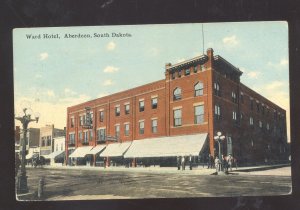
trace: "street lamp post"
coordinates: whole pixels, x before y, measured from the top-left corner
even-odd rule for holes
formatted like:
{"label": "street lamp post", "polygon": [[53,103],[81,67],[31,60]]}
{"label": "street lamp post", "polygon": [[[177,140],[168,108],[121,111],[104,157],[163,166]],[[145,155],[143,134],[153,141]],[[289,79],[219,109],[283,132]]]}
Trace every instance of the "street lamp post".
{"label": "street lamp post", "polygon": [[[221,142],[222,141],[226,138],[225,137],[220,131],[218,133],[217,131],[217,136],[214,136],[214,139],[218,142],[219,152],[218,157],[219,155],[219,159],[220,163],[222,161],[221,146],[222,145]],[[221,163],[221,167],[218,168],[218,173],[223,170],[223,167]]]}
{"label": "street lamp post", "polygon": [[31,117],[32,113],[31,114],[31,109],[27,108],[24,108],[23,110],[24,114],[22,117],[20,116],[14,118],[22,123],[23,131],[22,149],[21,152],[21,169],[18,174],[17,179],[17,193],[26,193],[28,192],[27,181],[26,171],[25,167],[26,149],[26,143],[28,124],[33,121],[34,121],[38,122],[39,118],[39,114],[37,113],[36,113],[34,118]]}

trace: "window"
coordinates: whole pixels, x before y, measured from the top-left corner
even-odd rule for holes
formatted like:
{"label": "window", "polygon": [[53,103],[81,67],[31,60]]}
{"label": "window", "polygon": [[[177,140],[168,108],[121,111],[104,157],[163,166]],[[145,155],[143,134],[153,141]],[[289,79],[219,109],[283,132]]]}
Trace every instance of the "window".
{"label": "window", "polygon": [[253,125],[253,117],[250,117],[249,120],[249,124],[252,125]]}
{"label": "window", "polygon": [[[47,136],[47,145],[45,146],[51,146],[51,136]],[[75,137],[75,134],[74,135]]]}
{"label": "window", "polygon": [[83,125],[87,124],[86,123],[86,115],[83,115]]}
{"label": "window", "polygon": [[144,121],[140,121],[142,122],[139,122],[139,134],[144,134]]}
{"label": "window", "polygon": [[196,64],[193,69],[195,74],[196,73],[197,73],[198,68]]}
{"label": "window", "polygon": [[200,124],[204,122],[204,106],[202,105],[198,105],[200,106],[195,106],[194,108],[194,112],[195,118],[194,120],[195,124]]}
{"label": "window", "polygon": [[194,95],[195,96],[199,96],[203,95],[203,83],[202,82],[198,82],[194,87],[194,92],[195,90]]}
{"label": "window", "polygon": [[178,87],[177,89],[176,87],[173,93],[173,100],[177,100],[181,99],[181,88]]}
{"label": "window", "polygon": [[79,141],[82,141],[83,137],[81,130],[79,133]]}
{"label": "window", "polygon": [[82,126],[83,124],[83,116],[80,116],[80,118],[79,125]]}
{"label": "window", "polygon": [[120,134],[120,125],[115,125],[115,135],[117,139],[119,138]]}
{"label": "window", "polygon": [[183,70],[179,70],[178,73],[178,77],[181,77],[181,73],[182,75],[181,71]]}
{"label": "window", "polygon": [[[75,134],[73,133],[74,134],[69,134],[69,144],[75,144]],[[46,146],[46,145],[45,144],[45,146]]]}
{"label": "window", "polygon": [[262,121],[259,121],[259,127],[262,128],[263,126]]}
{"label": "window", "polygon": [[99,113],[100,117],[100,122],[103,122],[104,120],[104,111],[100,111],[100,115]]}
{"label": "window", "polygon": [[250,99],[250,109],[253,110],[253,99]]}
{"label": "window", "polygon": [[265,112],[265,108],[266,107],[262,106],[262,113],[264,116]]}
{"label": "window", "polygon": [[266,125],[266,129],[269,130],[270,130],[270,126],[268,122]]}
{"label": "window", "polygon": [[86,130],[84,133],[84,139],[83,143],[88,143],[88,132]]}
{"label": "window", "polygon": [[152,133],[157,133],[157,119],[153,119],[152,122]]}
{"label": "window", "polygon": [[174,126],[181,126],[182,124],[182,122],[181,109],[176,109],[178,110],[174,110]]}
{"label": "window", "polygon": [[139,111],[142,112],[144,111],[144,101],[139,101]]}
{"label": "window", "polygon": [[104,128],[100,128],[97,132],[97,140],[100,141],[105,141],[106,129]]}
{"label": "window", "polygon": [[214,95],[219,96],[220,96],[220,88],[219,83],[215,82],[214,85]]}
{"label": "window", "polygon": [[130,110],[130,106],[131,105],[127,104],[125,106],[125,113],[126,115],[129,114]]}
{"label": "window", "polygon": [[175,79],[175,72],[172,72],[171,74],[171,78],[174,79]]}
{"label": "window", "polygon": [[235,92],[232,92],[232,101],[233,103],[237,103],[237,99],[236,94]]}
{"label": "window", "polygon": [[125,136],[129,136],[129,124],[125,124]]}
{"label": "window", "polygon": [[185,72],[185,76],[190,75],[190,69],[186,69]]}
{"label": "window", "polygon": [[243,92],[241,92],[240,97],[240,102],[243,103],[244,103],[244,96]]}
{"label": "window", "polygon": [[201,67],[201,71],[204,71],[206,68],[204,64],[202,64]]}
{"label": "window", "polygon": [[90,130],[89,133],[89,138],[90,136],[89,140],[92,141],[93,139],[93,130]]}
{"label": "window", "polygon": [[254,141],[252,139],[251,141],[251,145],[253,148],[254,144]]}
{"label": "window", "polygon": [[116,106],[115,109],[115,116],[120,116],[120,106]]}
{"label": "window", "polygon": [[44,147],[45,145],[45,140],[43,136],[41,139],[41,146]]}
{"label": "window", "polygon": [[256,103],[257,112],[261,111],[260,110],[260,106],[259,103]]}
{"label": "window", "polygon": [[216,119],[220,119],[221,118],[220,107],[219,105],[215,105],[215,117]]}
{"label": "window", "polygon": [[158,100],[157,98],[152,98],[151,103],[152,105],[152,109],[156,109],[157,108]]}
{"label": "window", "polygon": [[71,126],[73,129],[75,122],[75,121],[74,117],[72,117],[71,120]]}
{"label": "window", "polygon": [[237,119],[237,115],[236,111],[233,111],[232,114],[232,119],[236,121]]}
{"label": "window", "polygon": [[94,124],[93,123],[93,112],[91,112],[90,115],[90,125]]}

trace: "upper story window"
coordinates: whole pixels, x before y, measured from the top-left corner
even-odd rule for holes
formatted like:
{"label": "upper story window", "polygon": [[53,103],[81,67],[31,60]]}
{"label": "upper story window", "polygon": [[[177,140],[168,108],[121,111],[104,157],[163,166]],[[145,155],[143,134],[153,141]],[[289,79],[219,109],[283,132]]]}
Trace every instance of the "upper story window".
{"label": "upper story window", "polygon": [[181,126],[182,124],[182,120],[181,109],[176,109],[178,110],[174,110],[174,126]]}
{"label": "upper story window", "polygon": [[185,76],[190,75],[190,69],[189,68],[185,70]]}
{"label": "upper story window", "polygon": [[156,98],[152,98],[151,101],[152,109],[156,109],[157,107],[158,101],[157,96]]}
{"label": "upper story window", "polygon": [[259,127],[262,128],[263,126],[263,125],[262,121],[259,121]]}
{"label": "upper story window", "polygon": [[235,122],[237,119],[237,113],[238,112],[234,111],[232,113],[232,118]]}
{"label": "upper story window", "polygon": [[266,125],[266,129],[269,130],[270,130],[270,126],[268,122]]}
{"label": "upper story window", "polygon": [[89,140],[92,141],[93,139],[93,130],[90,130],[89,133]]}
{"label": "upper story window", "polygon": [[80,116],[80,118],[79,125],[82,126],[83,124],[83,116]]}
{"label": "upper story window", "polygon": [[242,91],[240,94],[240,102],[243,103],[244,103],[244,95]]}
{"label": "upper story window", "polygon": [[264,116],[265,112],[265,106],[262,106],[262,113]]}
{"label": "upper story window", "polygon": [[259,103],[256,103],[257,112],[261,111],[260,110],[260,106]]}
{"label": "upper story window", "polygon": [[78,134],[79,136],[79,141],[82,141],[83,137],[81,130]]}
{"label": "upper story window", "polygon": [[201,67],[201,71],[205,71],[206,68],[204,64],[202,64]]}
{"label": "upper story window", "polygon": [[200,106],[195,106],[194,109],[194,120],[195,124],[202,124],[204,121],[204,106],[202,105],[198,105]]}
{"label": "upper story window", "polygon": [[181,88],[177,87],[177,89],[176,87],[173,93],[173,100],[177,100],[181,99]]}
{"label": "upper story window", "polygon": [[84,133],[84,143],[87,143],[88,141],[88,132],[86,130]]}
{"label": "upper story window", "polygon": [[120,125],[115,125],[115,137],[118,139],[120,135]]}
{"label": "upper story window", "polygon": [[140,101],[139,102],[139,111],[142,112],[143,112],[145,108],[144,101],[144,100]]}
{"label": "upper story window", "polygon": [[215,117],[216,119],[220,119],[221,117],[220,106],[219,105],[215,105]]}
{"label": "upper story window", "polygon": [[[69,134],[69,144],[75,144],[75,134],[73,133],[71,134]],[[48,146],[46,144],[48,143],[45,143],[45,146]]]}
{"label": "upper story window", "polygon": [[71,117],[70,121],[71,119],[71,128],[73,128],[75,123],[75,121],[74,117]]}
{"label": "upper story window", "polygon": [[232,101],[233,103],[237,103],[237,97],[235,92],[232,92]]}
{"label": "upper story window", "polygon": [[250,99],[250,108],[252,111],[254,107],[253,103],[254,105],[253,99]]}
{"label": "upper story window", "polygon": [[220,96],[220,88],[219,83],[215,82],[214,85],[214,95],[219,96]]}
{"label": "upper story window", "polygon": [[157,119],[153,119],[152,122],[152,133],[157,133]]}
{"label": "upper story window", "polygon": [[140,121],[139,124],[139,134],[144,134],[144,121]]}
{"label": "upper story window", "polygon": [[131,105],[127,104],[125,106],[125,113],[126,115],[129,114],[130,110],[130,106]]}
{"label": "upper story window", "polygon": [[253,121],[253,117],[250,117],[249,120],[249,124],[252,125],[253,125],[254,119]]}
{"label": "upper story window", "polygon": [[171,78],[174,79],[175,79],[176,75],[175,77],[175,73],[174,70],[171,74]]}
{"label": "upper story window", "polygon": [[129,124],[125,124],[125,136],[129,136]]}
{"label": "upper story window", "polygon": [[100,122],[103,122],[104,120],[104,111],[100,111],[99,115],[100,119]]}
{"label": "upper story window", "polygon": [[104,128],[99,128],[101,129],[97,130],[97,141],[105,141],[106,129]]}
{"label": "upper story window", "polygon": [[181,77],[182,73],[182,70],[178,70],[178,77]]}
{"label": "upper story window", "polygon": [[194,94],[195,96],[199,96],[203,95],[203,83],[202,82],[198,82],[194,87]]}
{"label": "upper story window", "polygon": [[198,67],[196,64],[193,69],[193,72],[196,73],[197,73]]}
{"label": "upper story window", "polygon": [[120,116],[120,106],[116,106],[115,109],[115,116]]}

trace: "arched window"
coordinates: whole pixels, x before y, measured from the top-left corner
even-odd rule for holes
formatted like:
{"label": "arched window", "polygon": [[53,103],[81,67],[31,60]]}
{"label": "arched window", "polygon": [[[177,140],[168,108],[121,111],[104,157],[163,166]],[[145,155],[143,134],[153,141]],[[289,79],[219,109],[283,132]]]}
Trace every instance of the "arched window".
{"label": "arched window", "polygon": [[194,96],[199,96],[203,95],[203,83],[202,82],[198,82],[194,87]]}
{"label": "arched window", "polygon": [[176,87],[173,93],[173,100],[177,100],[181,99],[181,88],[177,87],[177,89]]}

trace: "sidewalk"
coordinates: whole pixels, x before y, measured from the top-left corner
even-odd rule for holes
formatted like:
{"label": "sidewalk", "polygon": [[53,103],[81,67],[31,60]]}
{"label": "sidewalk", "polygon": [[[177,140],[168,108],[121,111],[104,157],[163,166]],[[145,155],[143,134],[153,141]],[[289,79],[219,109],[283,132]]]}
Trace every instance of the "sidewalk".
{"label": "sidewalk", "polygon": [[[186,170],[179,170],[178,171],[176,167],[162,167],[156,166],[144,167],[126,168],[123,166],[114,166],[103,168],[105,167],[83,166],[51,166],[47,165],[42,167],[48,169],[52,169],[79,170],[83,170],[104,171],[117,171],[136,172],[140,172],[161,173],[179,173],[195,175],[211,175],[215,173],[217,171],[214,169],[209,169],[208,170],[206,166],[205,167],[201,166],[195,167],[191,170],[189,170],[189,167],[186,167]],[[239,174],[239,173],[243,174],[247,172],[249,172],[248,174],[254,174],[250,172],[259,171],[263,171],[272,169],[276,169],[284,167],[288,167],[291,165],[289,164],[278,164],[276,165],[270,165],[252,166],[246,167],[232,168],[232,172],[231,170],[230,173],[235,174]]]}

